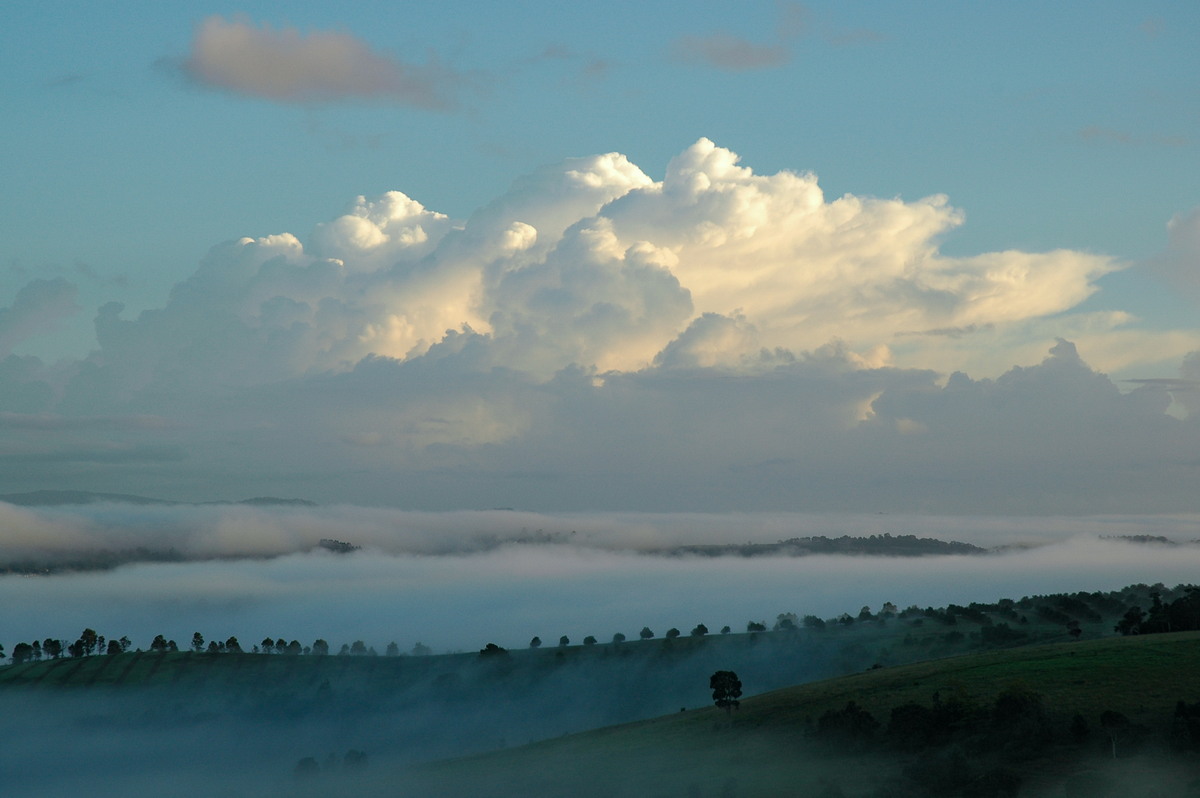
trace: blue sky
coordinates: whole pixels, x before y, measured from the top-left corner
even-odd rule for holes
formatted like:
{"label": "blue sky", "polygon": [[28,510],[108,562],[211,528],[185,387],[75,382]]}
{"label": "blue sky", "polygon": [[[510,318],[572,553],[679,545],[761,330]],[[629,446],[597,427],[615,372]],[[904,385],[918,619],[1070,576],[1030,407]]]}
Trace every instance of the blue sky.
{"label": "blue sky", "polygon": [[[1200,8],[1190,3],[715,3],[276,3],[14,3],[0,12],[0,284],[0,406],[5,463],[23,487],[81,487],[203,497],[247,488],[354,501],[450,506],[541,505],[550,479],[554,508],[687,509],[727,473],[738,476],[714,507],[810,506],[811,498],[781,499],[798,476],[873,473],[872,499],[913,510],[946,508],[937,480],[960,474],[962,424],[985,446],[1040,423],[970,407],[947,417],[946,378],[962,370],[980,395],[1020,383],[1029,414],[1050,412],[1037,390],[1052,391],[1063,412],[1143,436],[1123,466],[1117,440],[1076,430],[1090,448],[1051,472],[1078,474],[1030,505],[1074,512],[1136,462],[1155,462],[1139,502],[1185,510],[1197,468],[1165,450],[1195,440],[1200,353],[1200,89]],[[861,441],[885,428],[937,441],[926,472],[893,483],[886,464],[912,460],[911,440]],[[668,426],[699,442],[660,456],[637,447]],[[981,486],[1000,477],[982,468],[961,511],[1010,507]],[[380,199],[397,190],[424,207],[401,220]],[[655,186],[673,173],[691,199],[662,200]],[[838,490],[832,506],[865,510],[859,490]],[[817,439],[833,460],[794,466]],[[712,473],[685,475],[699,454],[717,457]],[[811,414],[789,416],[796,392],[810,391]],[[1004,460],[1018,482],[1033,451]],[[593,453],[573,467],[564,440]],[[696,392],[677,372],[719,385]],[[819,186],[819,209],[794,215]],[[732,418],[734,443],[711,432]],[[426,237],[401,253],[396,235]],[[1039,368],[1074,387],[1040,382]],[[1119,393],[1097,400],[1097,380]],[[397,474],[415,487],[394,495]]]}

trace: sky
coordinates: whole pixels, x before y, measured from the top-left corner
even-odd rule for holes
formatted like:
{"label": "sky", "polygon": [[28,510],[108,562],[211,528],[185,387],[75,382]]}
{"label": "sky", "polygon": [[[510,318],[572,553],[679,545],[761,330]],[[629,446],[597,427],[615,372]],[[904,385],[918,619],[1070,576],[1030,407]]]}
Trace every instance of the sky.
{"label": "sky", "polygon": [[0,17],[0,461],[5,492],[68,488],[195,501],[270,495],[419,510],[711,512],[778,511],[992,515],[1196,512],[1200,446],[1200,8],[1192,3],[730,3],[646,3],[156,3],[10,2]]}

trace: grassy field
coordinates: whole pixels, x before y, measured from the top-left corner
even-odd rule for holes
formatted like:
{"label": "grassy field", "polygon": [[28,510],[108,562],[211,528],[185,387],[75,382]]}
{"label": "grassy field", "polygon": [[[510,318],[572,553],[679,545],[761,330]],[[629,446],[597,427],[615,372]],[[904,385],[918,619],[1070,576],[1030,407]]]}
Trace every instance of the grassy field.
{"label": "grassy field", "polygon": [[1022,763],[1023,795],[1070,795],[1069,782],[1093,773],[1114,791],[1127,780],[1144,786],[1121,795],[1183,795],[1184,784],[1200,775],[1196,763],[1171,758],[1154,746],[1133,758],[1111,761],[1098,722],[1101,711],[1113,709],[1154,730],[1169,726],[1176,700],[1200,701],[1200,632],[1055,644],[964,656],[883,669],[772,692],[746,699],[732,717],[713,707],[467,759],[433,765],[407,776],[414,795],[433,789],[441,795],[480,795],[480,785],[493,785],[495,795],[632,796],[725,795],[743,797],[836,795],[834,784],[848,796],[873,795],[880,781],[896,773],[910,759],[894,751],[842,752],[815,747],[807,735],[820,714],[855,701],[885,724],[892,708],[910,701],[928,705],[935,692],[987,706],[1001,690],[1018,683],[1043,695],[1051,722],[1064,736],[1073,714],[1080,713],[1093,729],[1092,743],[1080,749],[1048,748],[1044,755]]}

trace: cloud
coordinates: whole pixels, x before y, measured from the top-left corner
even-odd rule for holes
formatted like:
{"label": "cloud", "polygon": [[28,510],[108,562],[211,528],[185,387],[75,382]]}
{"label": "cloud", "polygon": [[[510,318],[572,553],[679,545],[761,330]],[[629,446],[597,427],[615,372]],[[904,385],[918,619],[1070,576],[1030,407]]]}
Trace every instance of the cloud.
{"label": "cloud", "polygon": [[[617,152],[571,159],[536,170],[463,220],[451,218],[398,191],[352,199],[342,214],[302,235],[284,232],[221,242],[171,292],[166,304],[131,317],[115,302],[96,312],[97,349],[86,358],[53,365],[15,356],[0,361],[1,469],[12,491],[56,487],[204,499],[232,492],[427,507],[639,508],[647,510],[773,508],[1058,512],[1179,509],[1191,501],[1200,413],[1180,391],[1168,416],[1169,394],[1149,384],[1123,395],[1105,371],[1180,360],[1200,347],[1194,330],[1144,330],[1128,312],[1078,310],[1102,276],[1125,265],[1102,255],[1069,250],[945,255],[938,240],[964,220],[944,196],[907,200],[851,195],[828,199],[810,172],[756,173],[729,150],[703,138],[672,159],[657,179]],[[62,305],[70,289],[62,282],[33,285],[1,319],[15,340]],[[1181,216],[1160,265],[1187,272],[1189,216]]]}
{"label": "cloud", "polygon": [[716,33],[706,36],[684,36],[673,43],[671,50],[672,58],[683,63],[697,63],[719,69],[733,71],[746,71],[781,66],[790,60],[790,50],[782,44],[760,44],[728,33]]}
{"label": "cloud", "polygon": [[55,329],[59,321],[77,312],[79,308],[75,302],[77,291],[76,286],[62,278],[56,278],[52,280],[38,279],[30,281],[19,290],[11,306],[6,308],[0,308],[0,358],[8,356],[19,343],[38,334]]}
{"label": "cloud", "polygon": [[1167,223],[1168,242],[1165,250],[1147,261],[1146,266],[1150,271],[1182,292],[1195,302],[1200,303],[1200,206],[1176,215]]}
{"label": "cloud", "polygon": [[215,15],[204,20],[197,27],[188,56],[180,64],[183,73],[200,85],[244,95],[286,103],[317,104],[353,100],[393,103],[426,109],[441,110],[453,106],[453,93],[462,79],[448,68],[434,61],[426,65],[408,64],[372,50],[368,44],[348,33],[327,31],[302,32],[294,28],[257,27],[245,20],[228,21]]}
{"label": "cloud", "polygon": [[[180,553],[217,552],[239,559],[135,565],[114,570],[36,578],[0,577],[0,601],[10,612],[5,648],[22,639],[75,636],[86,626],[113,636],[127,634],[142,648],[159,632],[183,643],[196,629],[211,637],[238,636],[243,642],[282,635],[308,642],[320,636],[335,644],[361,639],[379,648],[396,639],[406,651],[418,640],[442,650],[477,650],[485,640],[522,648],[531,637],[633,635],[646,623],[657,631],[702,622],[715,629],[794,611],[826,617],[891,600],[899,605],[937,606],[1060,591],[1117,589],[1138,582],[1186,583],[1200,561],[1198,547],[1159,548],[1098,539],[1103,534],[1160,534],[1184,541],[1194,528],[1196,516],[1059,519],[1004,519],[810,515],[549,515],[489,513],[423,514],[341,507],[306,511],[250,512],[228,508],[121,508],[114,505],[36,512],[0,505],[5,530],[0,552],[29,551],[51,539],[65,552],[91,553],[113,543],[175,546]],[[1042,545],[989,556],[920,558],[830,557],[695,558],[650,556],[626,549],[628,543],[763,540],[802,535],[863,534],[867,532],[963,538],[984,546],[1016,541]],[[444,537],[467,544],[542,530],[563,534],[563,542],[466,546],[449,552]],[[349,556],[294,550],[320,536],[348,537],[369,547]],[[291,552],[268,560],[252,556]]]}

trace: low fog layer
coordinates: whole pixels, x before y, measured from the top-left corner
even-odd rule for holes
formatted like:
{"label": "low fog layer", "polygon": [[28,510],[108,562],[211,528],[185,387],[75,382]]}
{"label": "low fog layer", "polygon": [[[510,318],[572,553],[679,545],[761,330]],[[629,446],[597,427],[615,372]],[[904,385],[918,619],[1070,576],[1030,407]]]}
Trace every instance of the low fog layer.
{"label": "low fog layer", "polygon": [[[380,651],[393,640],[405,651],[419,641],[439,651],[480,649],[486,641],[521,648],[536,634],[548,642],[566,634],[576,643],[589,634],[604,642],[617,632],[633,637],[646,624],[659,633],[704,622],[713,631],[727,624],[736,630],[786,611],[828,617],[884,604],[935,606],[1041,593],[1115,589],[1131,583],[1192,583],[1200,571],[1200,546],[1163,547],[1100,539],[1102,535],[1160,534],[1181,542],[1196,538],[1196,518],[993,519],[791,515],[551,516],[512,512],[425,514],[355,508],[308,509],[87,507],[36,511],[4,506],[0,554],[7,561],[45,551],[67,554],[105,548],[169,545],[190,556],[232,559],[127,565],[107,571],[0,577],[0,606],[6,607],[2,643],[53,637],[73,640],[85,626],[114,638],[125,634],[143,649],[160,632],[185,646],[196,630],[213,640],[235,635],[245,644],[282,636],[308,644],[320,636],[336,646],[360,639]],[[986,555],[895,558],[852,556],[713,558],[651,556],[634,550],[686,543],[772,541],[793,536],[885,533],[964,540],[981,545],[1025,543],[1044,545]],[[349,555],[309,549],[322,538],[335,538],[364,546]]]}
{"label": "low fog layer", "polygon": [[1014,545],[1037,545],[1076,536],[1162,535],[1182,543],[1200,537],[1200,515],[1044,517],[936,516],[894,514],[766,513],[544,513],[514,510],[427,512],[343,505],[316,507],[259,507],[243,505],[149,506],[114,503],[32,508],[0,503],[0,567],[23,561],[64,562],[94,552],[131,552],[138,549],[185,559],[274,556],[308,551],[327,538],[389,554],[443,554],[476,552],[512,542],[545,543],[606,550],[653,551],[694,544],[770,543],[795,537],[828,536],[910,535],[971,543],[986,548]]}

